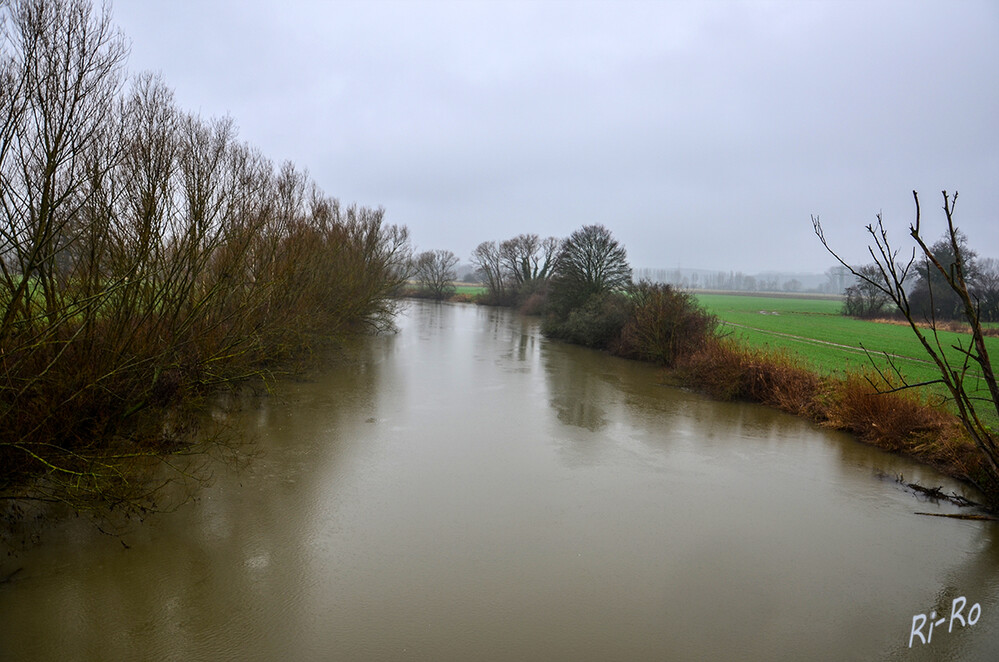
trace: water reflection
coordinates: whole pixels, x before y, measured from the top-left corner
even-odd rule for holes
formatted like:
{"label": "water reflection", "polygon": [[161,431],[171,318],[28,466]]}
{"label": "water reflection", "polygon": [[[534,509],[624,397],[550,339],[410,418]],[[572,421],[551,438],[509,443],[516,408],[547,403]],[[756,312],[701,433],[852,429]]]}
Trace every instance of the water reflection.
{"label": "water reflection", "polygon": [[[996,659],[999,646],[999,548],[994,525],[912,516],[913,509],[946,511],[947,505],[917,504],[910,493],[873,472],[938,475],[781,413],[741,403],[721,403],[657,385],[655,368],[543,340],[534,321],[490,308],[411,303],[396,336],[373,338],[358,348],[358,360],[280,387],[278,394],[246,404],[231,424],[257,439],[261,453],[240,470],[219,465],[215,482],[196,502],[138,528],[121,541],[72,524],[54,530],[42,546],[22,556],[23,572],[0,589],[0,658],[23,659],[661,660],[740,659]],[[944,606],[959,594],[981,604],[984,616],[975,629],[937,638],[922,650],[905,647],[913,614]]]}
{"label": "water reflection", "polygon": [[556,411],[558,419],[566,425],[576,426],[594,432],[604,427],[607,423],[605,411],[601,403],[607,401],[602,397],[608,389],[600,374],[594,373],[592,359],[596,354],[585,349],[564,345],[549,344],[545,345],[542,356],[550,393],[549,404]]}

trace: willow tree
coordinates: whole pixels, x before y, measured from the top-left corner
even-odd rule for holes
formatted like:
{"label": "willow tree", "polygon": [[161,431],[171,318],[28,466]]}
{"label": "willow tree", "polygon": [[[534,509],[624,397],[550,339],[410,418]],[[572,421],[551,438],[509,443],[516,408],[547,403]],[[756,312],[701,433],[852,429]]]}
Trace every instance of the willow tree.
{"label": "willow tree", "polygon": [[342,208],[289,163],[278,172],[257,150],[239,141],[232,119],[206,120],[175,107],[172,91],[155,75],[139,75],[126,91],[125,40],[111,23],[109,8],[95,10],[89,0],[0,0],[0,542],[5,522],[24,503],[63,502],[81,511],[141,511],[155,502],[163,465],[182,468],[165,475],[187,477],[178,455],[216,448],[210,435],[198,434],[184,408],[194,408],[202,396],[254,379],[265,379],[356,332],[389,328],[409,260],[408,232],[383,222],[383,210],[353,206]]}

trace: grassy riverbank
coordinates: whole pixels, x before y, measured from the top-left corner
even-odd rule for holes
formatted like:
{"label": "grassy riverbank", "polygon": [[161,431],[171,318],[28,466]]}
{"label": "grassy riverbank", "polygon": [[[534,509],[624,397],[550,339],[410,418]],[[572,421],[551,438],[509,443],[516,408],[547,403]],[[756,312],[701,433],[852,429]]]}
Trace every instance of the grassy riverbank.
{"label": "grassy riverbank", "polygon": [[[698,293],[697,301],[723,322],[721,329],[746,347],[764,351],[787,351],[804,366],[822,375],[844,378],[853,373],[873,373],[875,368],[884,373],[893,373],[896,367],[909,383],[917,384],[938,379],[940,375],[909,326],[849,318],[841,315],[841,301],[827,298],[799,298]],[[960,361],[955,345],[970,346],[970,335],[941,329],[938,336],[951,359],[959,365]],[[950,396],[941,384],[919,388],[925,398],[943,402]],[[999,338],[992,337],[984,339],[992,356],[999,356]],[[984,397],[989,394],[981,380],[975,380],[973,370],[970,382],[976,386],[975,395]]]}
{"label": "grassy riverbank", "polygon": [[950,411],[916,390],[882,393],[874,385],[880,381],[874,372],[842,371],[835,374],[820,374],[795,355],[783,349],[765,349],[749,347],[737,339],[710,340],[701,350],[681,358],[665,372],[667,382],[700,390],[720,399],[755,401],[812,420],[823,426],[850,432],[864,442],[892,452],[898,452],[935,467],[942,472],[977,486],[995,508],[998,502],[999,488],[987,473],[980,453],[971,441],[957,417]]}

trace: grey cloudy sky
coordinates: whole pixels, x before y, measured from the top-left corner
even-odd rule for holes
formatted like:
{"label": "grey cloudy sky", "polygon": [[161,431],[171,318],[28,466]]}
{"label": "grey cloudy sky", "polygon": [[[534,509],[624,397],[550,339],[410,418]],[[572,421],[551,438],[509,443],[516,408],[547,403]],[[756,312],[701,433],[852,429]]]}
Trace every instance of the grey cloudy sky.
{"label": "grey cloudy sky", "polygon": [[465,261],[478,242],[527,232],[564,237],[583,224],[604,223],[626,247],[633,266],[822,272],[833,263],[812,233],[810,214],[819,214],[833,244],[854,260],[864,259],[864,228],[880,210],[900,241],[912,217],[912,189],[918,189],[932,239],[943,231],[940,190],[960,190],[957,219],[981,254],[999,257],[999,4],[991,0],[934,2],[330,2],[295,0],[116,0],[114,19],[131,41],[130,71],[159,70],[181,107],[207,116],[232,115],[243,138],[276,161],[290,160],[308,170],[322,189],[346,202],[385,207],[388,221],[409,226],[416,248],[450,248]]}

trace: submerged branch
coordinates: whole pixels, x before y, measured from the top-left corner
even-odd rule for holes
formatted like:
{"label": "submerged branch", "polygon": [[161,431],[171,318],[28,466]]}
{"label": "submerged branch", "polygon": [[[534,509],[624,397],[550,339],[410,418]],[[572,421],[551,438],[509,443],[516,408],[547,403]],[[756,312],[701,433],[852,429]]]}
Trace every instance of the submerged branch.
{"label": "submerged branch", "polygon": [[938,513],[915,512],[913,513],[917,515],[949,518],[965,520],[990,521],[994,521],[999,522],[999,517],[987,515],[958,514]]}

